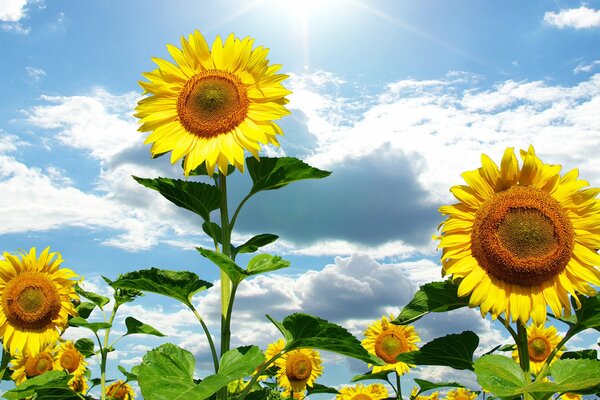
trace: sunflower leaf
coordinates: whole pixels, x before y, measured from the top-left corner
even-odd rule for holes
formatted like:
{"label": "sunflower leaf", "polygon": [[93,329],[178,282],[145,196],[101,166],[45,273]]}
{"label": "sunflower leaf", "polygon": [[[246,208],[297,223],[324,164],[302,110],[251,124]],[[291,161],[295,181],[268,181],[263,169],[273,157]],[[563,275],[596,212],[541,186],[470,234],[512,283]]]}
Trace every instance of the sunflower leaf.
{"label": "sunflower leaf", "polygon": [[465,370],[463,369],[473,370],[473,354],[479,343],[479,338],[473,331],[465,331],[459,334],[453,334],[438,338],[424,345],[418,350],[399,354],[395,359],[406,363],[418,365],[429,365],[448,366],[457,369]]}
{"label": "sunflower leaf", "polygon": [[82,338],[77,340],[74,344],[75,348],[86,358],[93,356],[95,353],[95,346],[94,342],[90,339],[86,338]]}
{"label": "sunflower leaf", "polygon": [[151,326],[140,321],[132,317],[126,317],[125,322],[127,328],[127,332],[125,336],[133,334],[145,334],[162,337],[167,336],[162,333],[156,329]]}
{"label": "sunflower leaf", "polygon": [[203,256],[211,261],[221,269],[227,275],[234,285],[238,285],[242,280],[246,278],[249,274],[235,263],[232,259],[225,255],[211,250],[199,247],[195,247]]}
{"label": "sunflower leaf", "polygon": [[160,294],[166,296],[171,297],[180,301],[189,307],[192,307],[191,299],[194,294],[212,287],[211,283],[199,279],[195,273],[187,271],[178,271],[164,270],[155,268],[133,271],[122,275],[110,285],[114,288],[133,289]]}
{"label": "sunflower leaf", "polygon": [[250,196],[261,191],[278,189],[296,181],[308,179],[319,179],[329,176],[331,172],[320,170],[310,166],[297,158],[291,157],[282,157],[278,158],[266,157],[261,157],[259,161],[252,157],[247,157],[246,162],[247,168],[253,182],[249,195]]}
{"label": "sunflower leaf", "polygon": [[248,275],[255,275],[276,270],[289,267],[291,263],[285,260],[278,256],[274,256],[267,254],[259,254],[252,258],[248,263],[246,271]]}
{"label": "sunflower leaf", "polygon": [[260,234],[253,237],[240,246],[235,247],[234,252],[234,256],[240,253],[251,253],[256,252],[259,248],[267,245],[276,241],[280,237],[273,234]]}
{"label": "sunflower leaf", "polygon": [[119,365],[118,365],[118,370],[126,377],[127,381],[137,381],[137,374],[135,373],[133,368],[131,372],[128,372],[123,366]]}
{"label": "sunflower leaf", "polygon": [[554,362],[549,369],[550,373],[558,387],[556,391],[560,392],[585,391],[587,393],[594,393],[600,390],[600,361],[588,359],[562,359]]}
{"label": "sunflower leaf", "polygon": [[316,383],[314,383],[312,387],[307,386],[307,395],[318,394],[338,394],[340,393],[337,389]]}
{"label": "sunflower leaf", "polygon": [[94,332],[98,332],[98,330],[104,329],[108,329],[112,327],[112,324],[105,322],[89,322],[82,318],[78,317],[74,317],[69,320],[69,326],[76,327],[81,327],[89,329]]}
{"label": "sunflower leaf", "polygon": [[424,392],[434,389],[445,387],[459,387],[464,388],[465,386],[459,383],[455,382],[440,382],[436,383],[428,381],[423,379],[419,379],[415,378],[414,381],[419,387],[418,395]]}
{"label": "sunflower leaf", "polygon": [[385,370],[377,373],[368,372],[364,374],[357,375],[352,378],[350,382],[357,382],[367,380],[383,380],[389,382],[388,375],[393,371],[391,370]]}
{"label": "sunflower leaf", "polygon": [[221,201],[221,192],[215,186],[199,182],[178,180],[167,178],[159,178],[151,179],[132,176],[136,181],[144,186],[157,191],[168,200],[178,206],[189,210],[200,216],[206,221],[210,221],[210,212],[219,208]]}
{"label": "sunflower leaf", "polygon": [[[17,400],[30,397],[39,391],[54,389],[59,390],[64,393],[75,393],[68,388],[68,381],[70,380],[70,376],[61,371],[49,371],[41,375],[28,379],[13,389],[3,393],[3,397],[9,400]],[[65,398],[69,399],[73,398],[67,395]]]}
{"label": "sunflower leaf", "polygon": [[86,319],[89,317],[96,306],[94,303],[90,302],[81,302],[76,308],[79,317]]}
{"label": "sunflower leaf", "polygon": [[310,348],[329,351],[348,356],[373,364],[379,364],[379,362],[368,353],[357,339],[344,328],[338,325],[310,315],[301,313],[296,313],[286,317],[280,324],[267,316],[284,334],[286,341],[285,351],[303,348]]}
{"label": "sunflower leaf", "polygon": [[525,385],[524,374],[519,365],[511,358],[499,355],[487,355],[481,357],[474,362],[474,370],[477,376],[477,380],[481,387],[497,396],[504,397],[516,396],[518,394],[522,393],[522,389]]}
{"label": "sunflower leaf", "polygon": [[580,295],[579,299],[582,307],[578,308],[575,300],[573,297],[571,300],[575,309],[575,314],[577,318],[577,322],[571,328],[573,335],[587,329],[595,329],[600,331],[600,293],[590,297]]}
{"label": "sunflower leaf", "polygon": [[574,351],[565,352],[561,355],[561,359],[588,359],[597,360],[598,358],[597,350],[593,349],[584,349],[586,350]]}
{"label": "sunflower leaf", "polygon": [[88,299],[92,302],[102,310],[103,310],[103,306],[107,304],[110,300],[109,298],[100,295],[92,292],[86,291],[83,289],[77,284],[74,287],[77,294],[84,297]]}
{"label": "sunflower leaf", "polygon": [[457,286],[453,284],[451,280],[447,280],[442,282],[433,282],[423,285],[415,294],[413,298],[402,310],[400,314],[392,323],[399,325],[404,325],[413,323],[425,315],[431,312],[444,312],[464,307],[468,305],[468,297],[458,297],[457,290]]}

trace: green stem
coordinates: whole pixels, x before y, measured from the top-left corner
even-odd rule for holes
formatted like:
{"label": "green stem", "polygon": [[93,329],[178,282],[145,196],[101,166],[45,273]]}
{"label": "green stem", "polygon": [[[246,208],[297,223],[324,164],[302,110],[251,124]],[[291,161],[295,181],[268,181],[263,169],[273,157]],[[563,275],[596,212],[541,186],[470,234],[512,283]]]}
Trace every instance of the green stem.
{"label": "green stem", "polygon": [[[516,344],[518,349],[520,366],[523,371],[524,377],[526,383],[531,383],[530,365],[528,343],[527,333],[526,328],[523,323],[519,320],[517,320],[517,337],[518,339]],[[524,400],[532,399],[531,394],[525,393],[524,396]]]}
{"label": "green stem", "polygon": [[[98,339],[100,348],[101,359],[101,363],[100,367],[101,371],[101,400],[106,400],[106,367],[109,345],[109,337],[111,328],[107,328],[105,332],[104,345],[103,347],[100,341],[99,337],[96,335]],[[115,306],[113,308],[109,322],[112,326],[119,304],[115,302]]]}
{"label": "green stem", "polygon": [[10,354],[6,351],[4,349],[3,344],[0,343],[0,345],[2,348],[2,358],[0,364],[0,382],[1,382],[8,367],[11,358]]}
{"label": "green stem", "polygon": [[268,368],[274,361],[283,355],[283,352],[279,352],[271,358],[261,365],[259,371],[255,373],[249,383],[244,389],[239,396],[237,400],[245,400],[246,397],[250,390],[254,385],[258,379]]}
{"label": "green stem", "polygon": [[223,328],[224,331],[223,338],[228,341],[221,347],[229,349],[230,345],[231,333],[231,320],[236,291],[237,291],[238,285],[232,285],[230,301],[229,302],[227,310],[225,317],[225,324]]}
{"label": "green stem", "polygon": [[397,395],[397,399],[399,400],[403,400],[402,392],[401,391],[401,387],[400,376],[396,370],[396,377]]}
{"label": "green stem", "polygon": [[208,328],[200,315],[193,305],[189,304],[189,306],[200,323],[203,329],[208,341],[212,355],[215,373],[218,373],[219,367],[219,360],[213,340]]}
{"label": "green stem", "polygon": [[518,344],[519,338],[518,340],[518,335],[510,325],[503,317],[499,316],[497,318],[505,327],[511,335],[516,344]]}
{"label": "green stem", "polygon": [[244,204],[249,200],[252,195],[250,192],[240,203],[235,211],[231,220],[230,227],[233,231],[233,228],[237,219],[239,213]]}
{"label": "green stem", "polygon": [[[230,333],[227,324],[227,312],[231,300],[232,282],[222,269],[220,273],[221,286],[221,356],[229,349]],[[221,202],[220,209],[222,237],[221,243],[222,245],[222,254],[231,257],[231,247],[230,243],[231,237],[231,232],[229,222],[226,175],[219,173],[219,186],[221,193]],[[218,391],[217,398],[220,400],[226,400],[228,395],[226,386]]]}

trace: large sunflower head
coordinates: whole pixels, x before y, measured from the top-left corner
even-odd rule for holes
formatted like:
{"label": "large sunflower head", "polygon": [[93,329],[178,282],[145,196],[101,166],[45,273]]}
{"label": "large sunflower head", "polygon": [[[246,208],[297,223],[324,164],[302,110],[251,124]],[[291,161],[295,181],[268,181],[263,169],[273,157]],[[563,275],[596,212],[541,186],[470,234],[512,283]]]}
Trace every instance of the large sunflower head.
{"label": "large sunflower head", "polygon": [[77,314],[71,300],[78,299],[74,286],[78,277],[72,270],[59,267],[63,260],[60,253],[50,253],[48,247],[41,253],[39,259],[36,255],[36,249],[32,248],[29,253],[24,253],[17,256],[7,253],[3,254],[4,260],[0,260],[0,335],[3,339],[4,348],[12,354],[25,353],[38,354],[47,344],[56,342],[59,336],[59,332],[66,328],[68,316]]}
{"label": "large sunflower head", "polygon": [[285,96],[291,93],[280,84],[288,75],[276,74],[281,65],[269,65],[267,58],[268,50],[260,46],[253,49],[254,40],[248,37],[241,40],[230,34],[224,44],[218,35],[210,50],[200,31],[196,31],[187,38],[181,37],[181,49],[171,45],[166,46],[175,63],[157,58],[153,59],[159,69],[142,75],[150,81],[139,83],[150,96],[139,101],[136,115],[141,121],[140,131],[151,132],[144,144],[153,143],[151,150],[153,156],[170,151],[172,164],[184,156],[184,171],[186,176],[199,165],[204,163],[209,174],[213,173],[216,165],[225,174],[229,163],[243,171],[245,149],[257,157],[262,143],[278,145],[276,136],[283,133],[273,121],[290,113],[284,106],[287,102]]}
{"label": "large sunflower head", "polygon": [[[409,325],[403,326],[391,324],[384,315],[381,319],[376,321],[367,328],[364,333],[365,338],[361,342],[363,346],[367,351],[383,360],[387,364],[382,366],[373,366],[373,373],[384,371],[391,371],[395,370],[400,375],[405,374],[413,366],[396,360],[396,357],[402,353],[413,351],[418,349],[416,345],[420,340],[413,327]],[[394,320],[394,316],[390,315],[390,320]]]}
{"label": "large sunflower head", "polygon": [[65,341],[57,347],[54,359],[54,370],[66,370],[68,373],[77,376],[84,375],[87,363],[84,357],[74,345],[72,341]]}
{"label": "large sunflower head", "polygon": [[13,359],[11,360],[13,373],[12,373],[11,378],[17,386],[29,379],[41,375],[46,372],[53,370],[53,359],[54,345],[50,344],[42,351],[35,354],[31,353],[25,353],[21,352],[15,353]]}
{"label": "large sunflower head", "polygon": [[362,384],[358,384],[353,387],[345,387],[340,389],[339,393],[336,397],[336,400],[383,400],[388,398],[388,392],[386,388],[381,384],[373,384],[366,386]]}
{"label": "large sunflower head", "polygon": [[106,388],[106,395],[107,399],[114,400],[135,400],[135,393],[130,385],[121,380],[117,380],[111,384]]}
{"label": "large sunflower head", "polygon": [[318,351],[311,349],[300,349],[290,351],[285,353],[274,362],[275,365],[278,369],[276,376],[279,386],[287,391],[302,392],[306,390],[306,386],[312,387],[315,380],[322,374],[323,370],[321,364],[322,362]]}
{"label": "large sunflower head", "polygon": [[600,248],[600,224],[597,219],[600,211],[599,189],[589,188],[586,181],[578,179],[578,170],[573,170],[560,177],[561,166],[544,164],[536,155],[531,145],[527,151],[521,150],[522,166],[520,166],[512,148],[506,149],[499,168],[489,157],[482,155],[482,168],[461,174],[468,185],[452,186],[451,191],[460,203],[440,207],[440,212],[448,217],[442,225],[439,247],[443,249],[442,260],[443,274],[450,274],[458,283],[458,296],[469,296],[469,307],[479,306],[483,317],[489,312],[495,318],[502,313],[512,321],[520,320],[525,325],[530,318],[538,325],[545,323],[547,305],[555,315],[570,314],[569,293],[578,301],[577,292],[592,296],[595,292],[591,285],[600,285],[600,255],[594,250]]}
{"label": "large sunflower head", "polygon": [[448,392],[446,396],[446,400],[474,400],[477,398],[478,394],[467,389],[463,388],[457,388],[456,390],[452,390]]}
{"label": "large sunflower head", "polygon": [[[530,371],[535,374],[538,374],[541,370],[546,360],[562,339],[557,333],[556,327],[552,326],[546,327],[533,324],[527,327],[528,348],[528,352],[530,364]],[[559,349],[551,362],[551,364],[559,358],[563,353],[563,349]],[[518,350],[514,350],[512,356],[514,360],[519,361],[519,354]]]}

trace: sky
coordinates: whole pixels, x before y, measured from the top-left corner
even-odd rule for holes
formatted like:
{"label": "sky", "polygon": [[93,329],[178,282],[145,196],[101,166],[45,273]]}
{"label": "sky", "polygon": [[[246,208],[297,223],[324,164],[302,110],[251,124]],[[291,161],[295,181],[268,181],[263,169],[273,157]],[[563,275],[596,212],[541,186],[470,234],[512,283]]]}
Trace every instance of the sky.
{"label": "sky", "polygon": [[[233,240],[238,244],[255,234],[269,232],[281,238],[264,250],[292,261],[289,269],[250,280],[240,287],[234,312],[233,341],[236,345],[255,343],[263,348],[280,336],[263,315],[268,314],[280,320],[293,312],[305,312],[342,324],[360,339],[367,326],[382,315],[397,314],[422,283],[443,279],[433,236],[443,219],[437,210],[440,205],[454,203],[448,188],[462,183],[461,172],[478,168],[482,152],[499,162],[505,147],[525,148],[532,143],[543,162],[563,165],[563,172],[577,167],[593,188],[600,183],[600,1],[481,1],[313,0],[132,1],[1,0],[0,11],[0,252],[49,247],[63,255],[64,265],[85,277],[85,288],[108,294],[101,277],[152,267],[193,271],[215,286],[194,300],[216,334],[219,317],[219,274],[193,247],[210,246],[198,219],[136,183],[130,176],[183,178],[180,166],[171,166],[167,157],[152,160],[133,111],[141,96],[140,75],[155,68],[151,57],[169,58],[166,43],[179,45],[180,37],[199,29],[210,44],[217,35],[250,36],[269,49],[269,62],[283,65],[292,113],[278,122],[285,132],[279,148],[263,148],[263,155],[293,156],[333,173],[327,179],[301,182],[277,191],[263,193],[250,200],[239,218]],[[195,353],[200,376],[210,368],[208,347],[191,313],[167,299],[149,295],[119,310],[115,332],[124,332],[123,319],[130,314],[169,335],[166,339]],[[433,338],[470,329],[482,338],[478,354],[510,340],[507,333],[473,309],[461,309],[447,314],[426,316],[415,325],[424,344]],[[130,368],[140,362],[144,353],[165,340],[138,338],[123,340],[111,356],[114,378],[119,378],[116,363]],[[326,368],[321,383],[337,387],[367,369],[364,364],[324,353]],[[474,375],[433,366],[410,373],[403,387],[407,395],[414,377],[435,380],[461,380],[476,389]],[[235,174],[230,183],[232,205],[237,203],[249,189],[249,175]],[[582,334],[570,343],[570,348],[598,348],[593,334]],[[79,337],[87,333],[71,328],[68,335]],[[330,394],[310,398],[330,399]]]}

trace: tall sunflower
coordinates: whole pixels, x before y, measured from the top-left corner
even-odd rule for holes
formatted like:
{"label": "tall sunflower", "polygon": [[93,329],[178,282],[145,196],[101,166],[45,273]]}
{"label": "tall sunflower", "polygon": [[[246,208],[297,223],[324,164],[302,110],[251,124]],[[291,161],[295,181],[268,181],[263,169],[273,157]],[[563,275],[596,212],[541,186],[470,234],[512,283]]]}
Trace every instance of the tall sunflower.
{"label": "tall sunflower", "polygon": [[531,145],[527,151],[521,150],[521,168],[512,148],[506,149],[499,168],[487,155],[482,155],[482,168],[461,174],[468,185],[452,186],[451,191],[460,203],[440,207],[439,211],[448,217],[442,225],[439,247],[443,249],[442,260],[443,274],[449,274],[459,283],[458,296],[469,296],[469,307],[479,306],[483,317],[489,312],[494,319],[504,312],[506,318],[526,324],[531,317],[537,325],[545,323],[547,305],[555,315],[570,315],[569,293],[578,302],[577,293],[592,295],[596,292],[591,285],[600,285],[600,255],[594,250],[600,248],[600,201],[597,197],[600,189],[586,187],[588,182],[578,179],[578,170],[575,169],[560,177],[561,166],[542,163]]}
{"label": "tall sunflower", "polygon": [[[530,366],[530,371],[535,374],[538,374],[541,370],[546,360],[551,353],[557,346],[561,342],[562,338],[557,333],[557,329],[553,326],[546,327],[533,324],[527,327],[528,351]],[[563,349],[559,349],[551,363],[559,359],[563,353]],[[518,350],[514,350],[512,356],[514,360],[519,361],[519,354]]]}
{"label": "tall sunflower", "polygon": [[278,369],[276,376],[278,384],[286,391],[302,392],[306,390],[306,386],[312,387],[316,378],[322,374],[323,369],[321,365],[322,362],[318,351],[311,349],[300,349],[286,352],[273,363]]}
{"label": "tall sunflower", "polygon": [[50,253],[49,248],[45,248],[38,259],[36,255],[36,249],[32,248],[28,253],[22,253],[20,257],[7,253],[3,254],[4,260],[0,260],[0,335],[3,339],[3,346],[12,354],[25,353],[38,354],[48,343],[55,343],[59,336],[59,330],[64,330],[67,324],[68,316],[77,314],[71,300],[79,298],[74,289],[76,275],[72,270],[59,267],[63,260],[60,254],[56,252]]}
{"label": "tall sunflower", "polygon": [[[391,324],[384,315],[380,320],[376,321],[367,328],[364,333],[365,339],[362,340],[362,345],[367,351],[383,360],[387,364],[382,366],[373,366],[373,373],[377,373],[383,371],[396,371],[399,375],[403,375],[413,366],[396,360],[397,356],[402,353],[413,351],[418,349],[415,343],[419,342],[420,340],[413,327],[409,325],[405,326]],[[390,320],[394,320],[394,316],[390,315]]]}
{"label": "tall sunflower", "polygon": [[210,50],[202,34],[197,30],[187,38],[181,37],[181,49],[171,45],[166,46],[175,63],[158,58],[153,58],[159,69],[143,74],[150,82],[138,82],[149,96],[141,100],[138,104],[136,117],[140,118],[142,132],[152,132],[146,139],[145,144],[153,143],[151,150],[153,156],[170,151],[172,164],[184,156],[184,171],[185,175],[204,162],[210,175],[216,166],[224,173],[230,163],[242,171],[244,167],[244,149],[258,158],[261,143],[279,145],[276,136],[284,133],[273,121],[290,113],[284,106],[288,102],[285,96],[291,93],[280,84],[288,75],[276,74],[282,65],[269,65],[267,58],[268,50],[260,46],[252,50],[254,39],[247,37],[241,40],[230,34],[224,44],[218,35]]}
{"label": "tall sunflower", "polygon": [[477,398],[478,394],[467,389],[463,388],[457,388],[456,390],[452,390],[448,392],[446,396],[446,400],[474,400]]}
{"label": "tall sunflower", "polygon": [[336,397],[336,400],[383,400],[388,398],[388,392],[386,388],[381,384],[373,384],[366,386],[362,384],[358,384],[353,387],[345,387],[340,389],[339,393]]}
{"label": "tall sunflower", "polygon": [[17,386],[29,379],[41,375],[46,372],[53,370],[54,361],[53,360],[54,344],[50,344],[42,351],[35,354],[31,353],[25,353],[21,352],[15,353],[11,361],[13,373],[12,373],[11,378]]}

